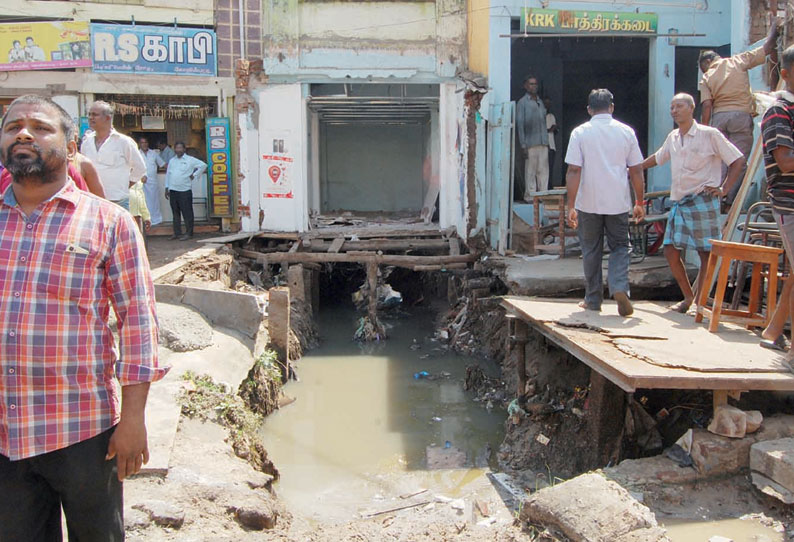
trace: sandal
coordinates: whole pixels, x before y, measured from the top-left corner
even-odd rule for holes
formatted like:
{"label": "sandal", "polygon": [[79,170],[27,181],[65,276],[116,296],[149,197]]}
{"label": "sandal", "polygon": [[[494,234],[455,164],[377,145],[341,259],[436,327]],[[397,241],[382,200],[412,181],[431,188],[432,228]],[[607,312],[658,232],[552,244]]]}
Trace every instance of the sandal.
{"label": "sandal", "polygon": [[781,334],[777,338],[773,340],[767,339],[762,339],[759,343],[761,347],[768,349],[775,350],[782,352],[786,352],[790,349],[790,344],[788,340],[785,335]]}

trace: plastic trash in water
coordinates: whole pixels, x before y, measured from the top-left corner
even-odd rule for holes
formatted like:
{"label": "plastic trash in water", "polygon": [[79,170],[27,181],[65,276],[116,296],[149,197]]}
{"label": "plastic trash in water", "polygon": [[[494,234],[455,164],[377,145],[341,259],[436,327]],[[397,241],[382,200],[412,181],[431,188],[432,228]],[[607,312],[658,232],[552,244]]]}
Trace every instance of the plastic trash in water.
{"label": "plastic trash in water", "polygon": [[445,441],[444,448],[447,449],[451,448],[451,442],[449,441]]}
{"label": "plastic trash in water", "polygon": [[414,373],[414,379],[421,379],[429,377],[431,375],[426,371],[419,371],[421,372]]}
{"label": "plastic trash in water", "polygon": [[441,422],[443,418],[435,416],[433,418],[432,416],[432,421],[435,422]]}

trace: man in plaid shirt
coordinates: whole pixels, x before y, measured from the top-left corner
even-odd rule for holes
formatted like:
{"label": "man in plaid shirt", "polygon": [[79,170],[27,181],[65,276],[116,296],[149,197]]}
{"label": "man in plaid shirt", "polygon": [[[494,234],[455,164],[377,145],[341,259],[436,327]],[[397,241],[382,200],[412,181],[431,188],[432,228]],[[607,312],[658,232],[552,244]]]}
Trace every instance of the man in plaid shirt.
{"label": "man in plaid shirt", "polygon": [[[61,506],[64,510],[70,541],[123,541],[122,479],[139,471],[148,456],[144,410],[150,382],[160,379],[168,370],[157,365],[157,327],[153,287],[141,238],[132,217],[119,206],[77,189],[67,173],[67,147],[75,128],[67,112],[47,98],[29,95],[18,98],[10,105],[0,127],[0,159],[13,176],[13,184],[0,195],[0,431],[0,541],[61,541]],[[117,351],[108,319],[111,308],[117,314],[119,342]]]}

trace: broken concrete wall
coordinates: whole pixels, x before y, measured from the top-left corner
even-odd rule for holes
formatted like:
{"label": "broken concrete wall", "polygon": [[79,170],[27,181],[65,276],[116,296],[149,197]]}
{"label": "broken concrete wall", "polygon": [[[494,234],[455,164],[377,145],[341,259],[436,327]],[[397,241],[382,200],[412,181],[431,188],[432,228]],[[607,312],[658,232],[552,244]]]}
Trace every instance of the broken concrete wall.
{"label": "broken concrete wall", "polygon": [[466,22],[465,3],[461,0],[441,0],[437,2],[303,2],[288,0],[267,4],[264,8],[264,28],[265,70],[272,78],[280,75],[313,74],[332,78],[390,77],[405,78],[421,73],[452,78],[460,67],[465,66],[466,50]]}

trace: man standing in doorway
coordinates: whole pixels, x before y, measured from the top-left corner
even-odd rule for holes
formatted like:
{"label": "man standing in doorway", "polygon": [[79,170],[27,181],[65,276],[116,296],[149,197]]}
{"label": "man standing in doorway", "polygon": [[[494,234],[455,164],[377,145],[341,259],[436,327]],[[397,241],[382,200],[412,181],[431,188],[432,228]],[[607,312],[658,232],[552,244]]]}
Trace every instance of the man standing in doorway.
{"label": "man standing in doorway", "polygon": [[[0,158],[12,175],[14,183],[0,195],[0,238],[4,261],[0,274],[0,411],[0,541],[61,541],[61,508],[65,515],[69,541],[123,541],[122,479],[137,473],[149,457],[145,420],[145,406],[150,383],[163,377],[167,369],[157,366],[158,337],[153,286],[142,240],[131,216],[106,200],[77,189],[67,174],[67,144],[75,129],[69,114],[50,99],[28,94],[13,101],[0,125]],[[117,317],[118,345],[108,317],[111,309]]]}
{"label": "man standing in doorway", "polygon": [[548,180],[548,132],[546,124],[546,109],[538,94],[539,85],[536,76],[527,76],[524,81],[525,96],[518,100],[516,108],[516,122],[518,129],[519,141],[525,161],[524,174],[525,187],[524,200],[528,202],[536,191],[546,191]]}
{"label": "man standing in doorway", "polygon": [[618,304],[618,311],[621,316],[629,316],[634,312],[629,297],[628,267],[630,262],[629,247],[629,212],[632,208],[629,178],[635,194],[633,218],[640,221],[644,216],[644,182],[641,166],[643,159],[634,130],[630,127],[612,118],[614,107],[613,95],[606,89],[593,89],[589,95],[587,108],[592,120],[575,128],[571,135],[565,160],[568,165],[566,179],[570,209],[567,216],[570,227],[577,228],[582,251],[585,280],[585,298],[580,307],[590,310],[600,311],[603,298],[602,253],[605,232],[610,250],[608,272],[609,291]]}
{"label": "man standing in doorway", "polygon": [[80,152],[91,160],[97,168],[107,199],[129,210],[129,189],[146,174],[146,166],[133,139],[116,131],[113,125],[113,108],[108,102],[96,101],[91,106],[88,114],[89,124],[93,131],[85,135]]}
{"label": "man standing in doorway", "polygon": [[548,189],[553,187],[553,174],[555,162],[556,148],[556,134],[558,131],[556,116],[551,111],[551,107],[552,103],[550,98],[544,98],[543,102],[547,112],[546,117],[546,123],[548,135],[548,170],[549,172],[547,185]]}
{"label": "man standing in doorway", "polygon": [[[754,141],[752,117],[756,114],[755,101],[749,81],[748,70],[764,63],[766,57],[774,50],[779,30],[778,21],[773,19],[766,41],[762,47],[734,55],[724,59],[713,50],[701,51],[699,58],[699,65],[703,75],[699,85],[702,108],[702,124],[713,126],[722,132],[742,153],[747,161]],[[736,184],[726,199],[728,204],[732,204],[740,185]],[[741,179],[744,175],[745,167],[739,173]]]}
{"label": "man standing in doorway", "polygon": [[[643,170],[671,161],[672,179],[670,197],[674,204],[670,211],[663,241],[664,253],[672,273],[682,292],[684,299],[670,308],[676,312],[686,313],[702,287],[711,248],[711,239],[720,239],[720,201],[734,186],[745,163],[742,153],[716,128],[699,125],[694,119],[695,102],[691,94],[679,93],[673,97],[670,108],[673,120],[678,127],[669,134],[661,148],[642,163]],[[690,285],[682,255],[688,248],[697,251],[700,259],[700,270],[694,290]],[[722,163],[729,165],[726,178],[722,176]]]}
{"label": "man standing in doorway", "polygon": [[146,166],[146,174],[143,181],[143,188],[147,207],[150,215],[151,225],[159,225],[162,221],[162,215],[160,209],[160,198],[161,190],[159,187],[157,176],[158,166],[164,166],[165,164],[160,158],[159,153],[149,147],[148,139],[145,137],[139,137],[139,149]]}
{"label": "man standing in doorway", "polygon": [[[193,237],[194,223],[192,182],[206,171],[207,165],[203,162],[186,154],[186,148],[184,142],[176,142],[174,146],[175,156],[168,162],[165,185],[165,197],[169,199],[173,215],[173,234],[170,239],[186,240]],[[184,216],[185,222],[185,235],[182,234],[180,215]]]}

